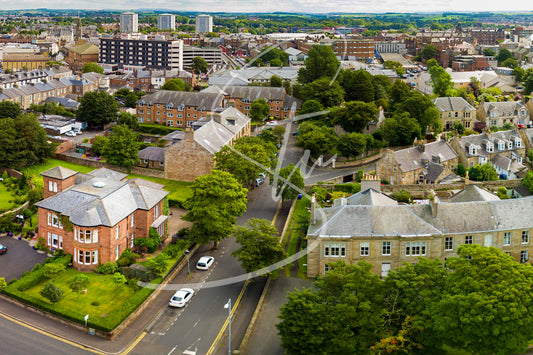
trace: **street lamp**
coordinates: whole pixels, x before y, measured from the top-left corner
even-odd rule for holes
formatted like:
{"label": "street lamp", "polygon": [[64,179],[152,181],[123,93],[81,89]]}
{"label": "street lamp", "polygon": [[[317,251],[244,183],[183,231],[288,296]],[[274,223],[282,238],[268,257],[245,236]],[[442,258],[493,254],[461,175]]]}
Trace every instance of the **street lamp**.
{"label": "street lamp", "polygon": [[231,297],[226,304],[224,306],[225,309],[228,309],[228,351],[228,355],[231,355]]}
{"label": "street lamp", "polygon": [[190,274],[190,270],[189,257],[189,252],[191,252],[187,249],[185,249],[183,253],[186,256],[187,260],[188,274]]}

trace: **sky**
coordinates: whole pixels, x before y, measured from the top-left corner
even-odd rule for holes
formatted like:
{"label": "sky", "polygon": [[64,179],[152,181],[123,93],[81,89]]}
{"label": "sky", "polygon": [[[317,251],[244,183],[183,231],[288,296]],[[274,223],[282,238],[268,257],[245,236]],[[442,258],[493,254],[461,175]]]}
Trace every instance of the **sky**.
{"label": "sky", "polygon": [[521,0],[508,2],[500,0],[363,0],[279,0],[273,1],[255,0],[152,0],[148,2],[143,0],[93,0],[89,1],[69,0],[49,0],[45,2],[41,0],[0,0],[0,8],[5,10],[14,9],[54,8],[63,9],[111,9],[128,10],[144,8],[159,8],[177,11],[224,12],[288,12],[321,13],[356,13],[409,12],[414,13],[418,12],[449,11],[458,12],[465,11],[473,11],[477,12],[484,11],[531,11],[532,9],[525,0]]}

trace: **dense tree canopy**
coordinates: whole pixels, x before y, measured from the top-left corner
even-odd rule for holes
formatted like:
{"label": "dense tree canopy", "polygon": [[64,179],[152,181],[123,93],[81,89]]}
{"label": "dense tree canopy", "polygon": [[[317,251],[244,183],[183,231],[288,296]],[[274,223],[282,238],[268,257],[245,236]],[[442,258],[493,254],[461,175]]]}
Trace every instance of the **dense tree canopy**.
{"label": "dense tree canopy", "polygon": [[8,101],[4,101],[0,102],[0,118],[11,118],[13,119],[19,116],[22,112],[22,110],[19,104]]}
{"label": "dense tree canopy", "polygon": [[361,133],[367,126],[370,121],[377,120],[378,110],[373,102],[366,103],[361,101],[350,101],[352,102],[347,102],[341,107],[332,109],[331,114],[334,124],[340,125],[346,132],[357,132]]}
{"label": "dense tree canopy", "polygon": [[212,242],[216,243],[229,236],[233,231],[234,225],[236,222],[236,217],[241,215],[246,211],[247,191],[230,173],[218,170],[214,170],[208,175],[204,175],[196,178],[192,186],[193,196],[184,202],[184,207],[188,212],[181,218],[194,223],[190,230],[190,234],[193,241],[202,244]]}
{"label": "dense tree canopy", "polygon": [[374,89],[372,82],[372,75],[366,70],[361,69],[356,71],[344,71],[343,73],[341,85],[345,92],[345,101],[356,101],[371,102],[375,100]]}
{"label": "dense tree canopy", "polygon": [[77,113],[77,117],[80,121],[87,122],[89,128],[101,128],[105,125],[116,120],[117,118],[118,104],[114,98],[104,91],[87,92],[80,100],[80,105]]}
{"label": "dense tree canopy", "polygon": [[430,68],[431,79],[430,79],[433,86],[433,93],[438,96],[441,97],[453,96],[454,85],[451,80],[451,74],[447,73],[445,69],[437,65]]}
{"label": "dense tree canopy", "polygon": [[174,78],[176,79],[169,79],[161,88],[161,90],[178,91],[184,91],[185,89],[185,84],[183,80],[178,78]]}
{"label": "dense tree canopy", "polygon": [[302,93],[305,100],[316,100],[320,102],[323,107],[331,107],[336,106],[343,102],[344,98],[344,91],[340,85],[337,81],[332,82],[330,77],[323,77],[307,84],[303,88]]}
{"label": "dense tree canopy", "polygon": [[250,109],[250,116],[252,120],[257,122],[265,120],[269,115],[270,113],[270,106],[269,106],[267,101],[266,100],[261,98],[256,100],[252,102]]}
{"label": "dense tree canopy", "polygon": [[341,134],[338,138],[337,149],[339,153],[343,156],[348,158],[355,157],[364,152],[366,147],[367,142],[366,138],[364,134],[360,133],[352,132],[354,133],[347,133]]}
{"label": "dense tree canopy", "polygon": [[204,58],[198,56],[198,57],[193,58],[192,67],[193,70],[195,74],[199,74],[202,73],[206,74],[208,70],[208,65]]}
{"label": "dense tree canopy", "polygon": [[[232,255],[237,257],[246,272],[250,272],[262,269],[286,258],[287,254],[279,241],[278,232],[275,226],[273,226],[269,220],[252,218],[248,222],[248,226],[236,226],[233,234],[236,238],[237,243],[240,244],[240,248],[234,251]],[[276,275],[277,270],[273,270],[270,274]]]}
{"label": "dense tree canopy", "polygon": [[415,138],[420,138],[421,134],[421,129],[419,124],[416,119],[411,117],[406,111],[402,113],[395,113],[392,117],[386,118],[381,128],[385,140],[392,146],[399,146],[412,144]]}
{"label": "dense tree canopy", "polygon": [[108,163],[124,167],[130,170],[139,160],[138,152],[139,152],[140,145],[138,141],[138,135],[126,126],[124,125],[118,125],[113,127],[112,132],[107,141],[103,149],[103,155]]}
{"label": "dense tree canopy", "polygon": [[315,158],[322,154],[329,153],[337,143],[337,137],[333,128],[315,124],[311,122],[303,122],[299,127],[300,133],[297,140],[297,145],[305,149],[309,149],[311,155]]}
{"label": "dense tree canopy", "polygon": [[308,57],[305,62],[305,68],[301,68],[298,73],[298,81],[303,84],[310,83],[322,77],[326,76],[332,78],[335,76],[340,66],[340,63],[336,57],[331,47],[327,46],[315,45],[308,51]]}
{"label": "dense tree canopy", "polygon": [[96,63],[92,62],[87,62],[82,68],[82,72],[85,73],[93,72],[101,74],[105,73],[104,72],[104,71],[103,67],[102,67]]}

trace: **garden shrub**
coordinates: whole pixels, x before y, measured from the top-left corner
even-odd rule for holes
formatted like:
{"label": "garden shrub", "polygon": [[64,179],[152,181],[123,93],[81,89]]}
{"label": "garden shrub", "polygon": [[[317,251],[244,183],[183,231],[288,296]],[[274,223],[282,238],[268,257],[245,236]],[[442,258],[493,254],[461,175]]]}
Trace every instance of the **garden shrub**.
{"label": "garden shrub", "polygon": [[408,191],[404,190],[400,190],[391,194],[391,197],[397,201],[397,202],[410,203],[412,202],[412,196]]}
{"label": "garden shrub", "polygon": [[106,275],[114,274],[118,270],[118,266],[117,263],[113,262],[107,262],[109,263],[102,264],[96,267],[94,271],[94,272]]}
{"label": "garden shrub", "polygon": [[78,274],[73,280],[70,284],[70,287],[73,292],[79,292],[82,290],[86,288],[89,283],[89,277],[86,275],[82,274]]}
{"label": "garden shrub", "polygon": [[128,266],[134,263],[137,259],[138,255],[134,253],[131,249],[127,248],[125,250],[117,261],[117,265],[120,267],[124,266]]}
{"label": "garden shrub", "polygon": [[42,269],[44,277],[47,278],[51,278],[57,275],[62,272],[66,269],[65,265],[63,265],[59,263],[47,263]]}
{"label": "garden shrub", "polygon": [[55,303],[59,302],[63,297],[63,291],[57,286],[49,282],[44,287],[40,292],[41,296],[47,298],[50,302]]}
{"label": "garden shrub", "polygon": [[125,284],[127,281],[126,277],[120,273],[116,272],[115,274],[114,272],[113,279],[114,283],[118,286]]}
{"label": "garden shrub", "polygon": [[163,274],[166,270],[167,269],[168,257],[164,253],[160,253],[157,257],[151,257],[147,260],[146,264],[155,274],[159,276]]}

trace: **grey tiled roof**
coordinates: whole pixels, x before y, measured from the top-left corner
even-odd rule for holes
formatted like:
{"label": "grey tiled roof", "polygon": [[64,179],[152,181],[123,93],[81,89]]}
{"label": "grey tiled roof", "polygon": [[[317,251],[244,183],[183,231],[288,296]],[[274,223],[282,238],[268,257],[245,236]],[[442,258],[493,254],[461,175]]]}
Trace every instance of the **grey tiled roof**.
{"label": "grey tiled roof", "polygon": [[252,102],[258,99],[273,100],[284,100],[285,96],[285,89],[276,87],[245,86],[223,86],[222,88],[224,92],[231,97],[244,99],[247,98]]}
{"label": "grey tiled roof", "polygon": [[467,188],[459,192],[450,198],[449,202],[465,202],[482,201],[486,201],[501,200],[497,196],[481,188],[476,185],[472,185]]}
{"label": "grey tiled roof", "polygon": [[520,101],[516,101],[514,102],[485,102],[483,106],[484,111],[488,114],[492,112],[497,112],[501,116],[513,116],[517,115],[519,109],[522,108],[526,109],[525,105]]}
{"label": "grey tiled roof", "polygon": [[122,173],[106,168],[99,168],[88,173],[88,175],[93,176],[91,177],[108,178],[118,180],[124,180],[127,176],[127,174]]}
{"label": "grey tiled roof", "polygon": [[47,177],[63,180],[67,178],[77,174],[77,172],[70,169],[59,166],[53,168],[43,172],[40,175]]}
{"label": "grey tiled roof", "polygon": [[437,181],[439,177],[445,169],[443,165],[431,162],[429,162],[426,175],[425,174],[425,179],[430,182],[437,182]]}
{"label": "grey tiled roof", "polygon": [[433,102],[436,106],[441,112],[454,111],[475,111],[475,108],[467,102],[464,98],[460,97],[440,97],[433,100]]}
{"label": "grey tiled roof", "polygon": [[419,169],[424,167],[423,158],[428,162],[433,161],[433,157],[437,157],[441,163],[458,157],[451,147],[446,141],[439,140],[431,143],[425,144],[424,151],[418,147],[414,147],[401,150],[394,152],[394,157],[402,171],[406,172]]}
{"label": "grey tiled roof", "polygon": [[84,178],[77,180],[75,185],[57,194],[37,203],[37,206],[68,216],[73,224],[85,227],[92,227],[102,225],[112,227],[138,209],[149,210],[169,193],[159,188],[130,180],[123,181],[117,178],[122,174],[110,175],[108,170],[103,172],[92,175],[87,174]]}
{"label": "grey tiled roof", "polygon": [[364,191],[359,192],[347,198],[349,205],[398,205],[397,201],[384,194],[377,191],[371,188]]}
{"label": "grey tiled roof", "polygon": [[184,92],[161,90],[155,93],[143,96],[139,101],[145,104],[160,104],[165,105],[172,104],[175,108],[181,105],[203,108],[209,111],[213,111],[216,107],[220,107],[223,96],[211,93],[195,92]]}
{"label": "grey tiled roof", "polygon": [[[489,134],[485,133],[481,134],[477,134],[461,137],[459,139],[459,144],[465,151],[467,156],[474,156],[469,154],[468,146],[471,144],[475,144],[480,148],[475,156],[485,155],[489,154],[486,150],[486,141],[490,141],[494,143],[494,152],[498,152],[497,140],[501,140],[506,142],[513,139],[517,138],[521,140],[520,136],[516,131],[512,130],[504,131],[493,132]],[[507,145],[505,145],[505,149],[502,151],[509,151]],[[517,149],[513,143],[513,150]]]}
{"label": "grey tiled roof", "polygon": [[161,162],[164,162],[164,148],[156,147],[149,146],[139,151],[138,155],[140,159],[145,160]]}

